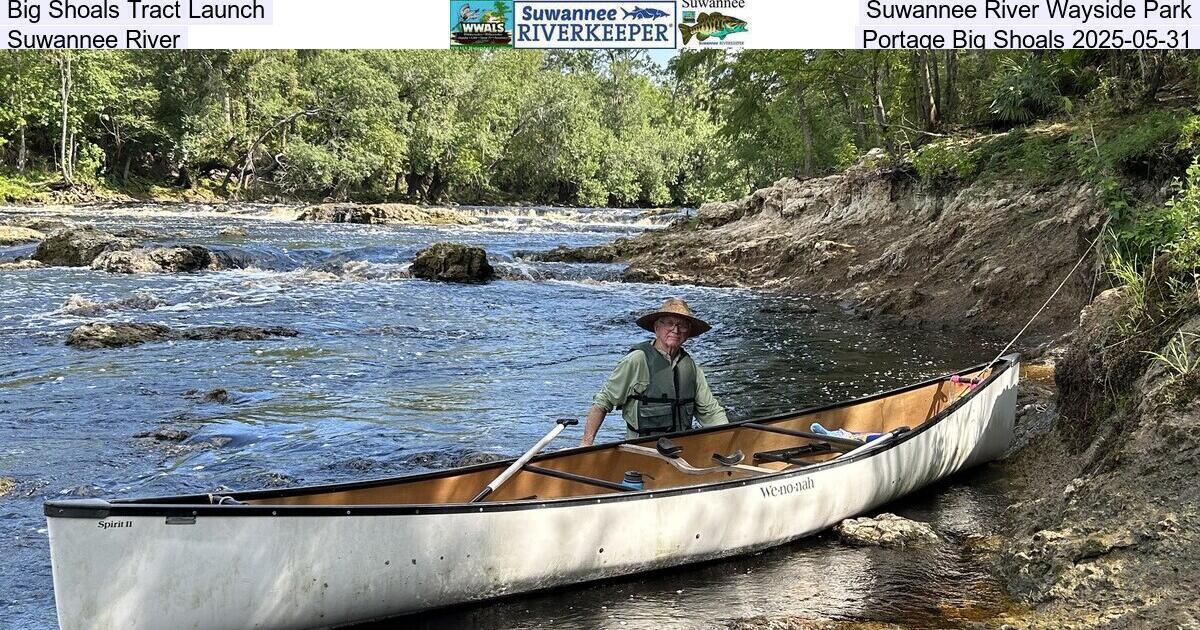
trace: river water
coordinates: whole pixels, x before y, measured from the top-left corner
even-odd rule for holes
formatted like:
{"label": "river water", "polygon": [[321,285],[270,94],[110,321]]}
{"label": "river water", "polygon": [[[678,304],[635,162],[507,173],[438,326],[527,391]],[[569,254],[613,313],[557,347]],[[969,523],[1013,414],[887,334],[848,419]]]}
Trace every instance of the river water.
{"label": "river water", "polygon": [[[544,434],[556,417],[583,417],[592,396],[621,354],[646,336],[631,320],[670,295],[685,297],[715,328],[689,345],[733,420],[877,392],[989,359],[995,345],[961,336],[878,328],[819,303],[748,290],[619,283],[620,266],[523,263],[512,258],[515,251],[596,244],[661,226],[673,216],[649,216],[633,209],[467,208],[482,220],[474,226],[455,228],[316,224],[291,221],[291,212],[248,206],[128,206],[46,209],[0,208],[0,219],[34,216],[92,224],[111,231],[140,229],[146,242],[202,244],[222,251],[243,268],[194,274],[117,275],[73,267],[0,271],[0,474],[17,482],[0,504],[0,626],[24,630],[51,628],[56,624],[42,500],[50,498],[137,496],[348,481],[445,467],[477,453],[518,454]],[[816,619],[869,620],[951,627],[999,608],[995,585],[975,561],[953,546],[923,552],[849,548],[823,536],[757,556],[411,618],[416,627],[706,627],[756,615],[804,614]],[[75,350],[62,343],[71,328],[92,321],[156,322],[179,328],[206,325],[286,326],[300,331],[298,337],[263,341],[180,341],[109,350]],[[1004,502],[995,483],[974,475],[953,479],[889,509],[934,523],[956,538],[985,533]],[[430,283],[407,277],[407,264],[420,248],[445,239],[484,246],[504,278],[481,287]],[[183,442],[159,442],[134,435],[164,427],[187,432]],[[624,427],[612,417],[598,439],[620,439]],[[19,247],[0,250],[0,261],[29,253]],[[561,439],[564,448],[578,441],[578,427]]]}

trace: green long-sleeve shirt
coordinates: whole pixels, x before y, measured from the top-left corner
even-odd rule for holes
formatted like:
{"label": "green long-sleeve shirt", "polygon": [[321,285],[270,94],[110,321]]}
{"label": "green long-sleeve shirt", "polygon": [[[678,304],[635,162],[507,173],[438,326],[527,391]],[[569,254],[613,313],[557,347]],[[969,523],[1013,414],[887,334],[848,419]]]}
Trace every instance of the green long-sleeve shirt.
{"label": "green long-sleeve shirt", "polygon": [[[593,398],[593,404],[609,412],[616,408],[621,408],[624,421],[627,423],[627,440],[639,436],[628,426],[638,427],[638,401],[629,397],[644,392],[649,384],[649,370],[641,351],[636,350],[627,354],[620,360],[600,391]],[[713,395],[710,389],[703,371],[697,363],[696,374],[695,418],[704,426],[710,426],[728,423],[726,412]]]}

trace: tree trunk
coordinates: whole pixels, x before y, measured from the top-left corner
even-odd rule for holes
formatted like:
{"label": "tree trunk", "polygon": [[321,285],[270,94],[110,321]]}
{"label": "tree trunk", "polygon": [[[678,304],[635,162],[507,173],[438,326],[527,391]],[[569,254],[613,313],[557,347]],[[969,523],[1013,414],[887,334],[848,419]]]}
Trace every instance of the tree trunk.
{"label": "tree trunk", "polygon": [[805,96],[806,87],[802,84],[796,88],[796,101],[799,112],[804,154],[803,163],[802,177],[807,178],[813,176],[813,138],[811,122]]}
{"label": "tree trunk", "polygon": [[879,134],[890,156],[895,157],[895,146],[889,131],[886,108],[883,100],[881,86],[881,75],[879,67],[879,55],[877,51],[872,57],[871,77],[872,97],[872,111]]}
{"label": "tree trunk", "polygon": [[65,183],[72,184],[73,167],[72,162],[73,147],[69,141],[69,112],[69,104],[72,86],[71,52],[63,51],[58,58],[60,74],[61,125],[61,135],[60,142],[61,162],[60,167]]}
{"label": "tree trunk", "polygon": [[25,126],[23,120],[19,130],[18,149],[16,166],[19,173],[24,171],[27,158],[27,147]]}
{"label": "tree trunk", "polygon": [[933,89],[934,85],[930,75],[930,66],[928,58],[928,52],[920,51],[915,51],[910,54],[910,69],[914,77],[913,94],[914,107],[922,131],[929,131],[936,128],[939,115]]}
{"label": "tree trunk", "polygon": [[125,162],[123,167],[122,178],[122,182],[127,182],[129,177],[130,170],[132,158],[132,150],[126,154]]}
{"label": "tree trunk", "polygon": [[858,102],[851,100],[849,88],[843,83],[839,83],[837,92],[844,109],[846,109],[848,117],[853,121],[856,146],[861,150],[865,148],[867,144],[865,133],[865,123],[862,109]]}
{"label": "tree trunk", "polygon": [[925,51],[923,55],[926,61],[926,73],[930,84],[929,97],[931,104],[931,122],[934,128],[940,128],[943,122],[943,102],[941,96],[941,90],[940,73],[938,65],[936,52],[932,51]]}
{"label": "tree trunk", "polygon": [[943,93],[942,101],[943,105],[942,119],[948,123],[953,123],[958,116],[959,100],[957,89],[958,55],[956,50],[946,50],[945,55],[945,80],[942,85]]}
{"label": "tree trunk", "polygon": [[449,181],[444,176],[440,168],[435,164],[431,174],[429,186],[426,195],[426,200],[431,203],[436,203],[442,200],[448,189]]}
{"label": "tree trunk", "polygon": [[1144,87],[1140,101],[1148,103],[1154,101],[1163,83],[1167,56],[1167,52],[1139,50],[1137,54]]}

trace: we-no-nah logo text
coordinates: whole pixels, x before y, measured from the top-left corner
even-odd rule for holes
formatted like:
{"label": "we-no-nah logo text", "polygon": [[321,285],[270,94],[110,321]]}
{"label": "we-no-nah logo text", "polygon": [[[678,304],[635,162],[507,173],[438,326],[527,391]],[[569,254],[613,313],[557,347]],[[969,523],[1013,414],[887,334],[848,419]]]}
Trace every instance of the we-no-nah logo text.
{"label": "we-no-nah logo text", "polygon": [[675,48],[678,35],[675,2],[671,0],[597,2],[589,1],[516,0],[514,4],[514,47],[519,48]]}

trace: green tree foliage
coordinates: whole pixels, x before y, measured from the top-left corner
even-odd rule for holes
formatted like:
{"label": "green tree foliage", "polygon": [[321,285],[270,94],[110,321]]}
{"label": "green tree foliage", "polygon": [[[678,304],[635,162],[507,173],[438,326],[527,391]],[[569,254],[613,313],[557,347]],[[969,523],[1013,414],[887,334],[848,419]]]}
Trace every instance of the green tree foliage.
{"label": "green tree foliage", "polygon": [[957,129],[999,129],[1072,112],[1071,103],[1085,99],[1112,112],[1131,112],[1168,96],[1193,93],[1194,57],[1182,52],[774,51],[687,51],[663,68],[639,51],[249,51],[6,52],[0,55],[0,164],[13,171],[31,167],[77,181],[169,183],[186,189],[202,181],[241,198],[280,194],[312,198],[405,198],[422,202],[532,200],[553,203],[604,205],[688,205],[737,197],[783,177],[813,177],[844,167],[877,147],[893,158],[922,154],[934,166],[946,161],[921,148]]}

